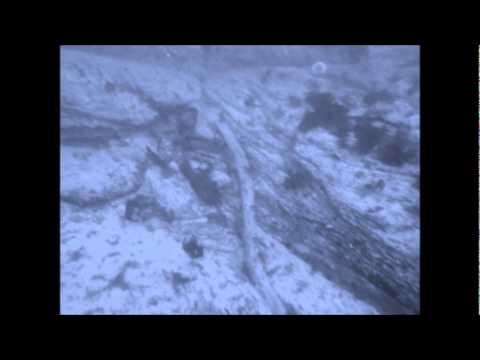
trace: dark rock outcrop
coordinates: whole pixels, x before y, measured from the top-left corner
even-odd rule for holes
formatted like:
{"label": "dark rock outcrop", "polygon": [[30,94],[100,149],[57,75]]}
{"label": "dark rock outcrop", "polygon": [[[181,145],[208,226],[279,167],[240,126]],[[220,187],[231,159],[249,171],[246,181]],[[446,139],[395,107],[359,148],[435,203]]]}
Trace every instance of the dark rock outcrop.
{"label": "dark rock outcrop", "polygon": [[363,100],[366,105],[371,106],[376,104],[380,102],[391,102],[395,99],[394,98],[393,94],[387,90],[383,89],[384,90],[378,90],[367,93],[364,97]]}
{"label": "dark rock outcrop", "polygon": [[376,157],[386,165],[397,167],[402,166],[403,164],[415,161],[418,157],[419,150],[418,145],[415,145],[409,138],[406,130],[398,129],[394,136],[388,137],[378,148],[376,152]]}

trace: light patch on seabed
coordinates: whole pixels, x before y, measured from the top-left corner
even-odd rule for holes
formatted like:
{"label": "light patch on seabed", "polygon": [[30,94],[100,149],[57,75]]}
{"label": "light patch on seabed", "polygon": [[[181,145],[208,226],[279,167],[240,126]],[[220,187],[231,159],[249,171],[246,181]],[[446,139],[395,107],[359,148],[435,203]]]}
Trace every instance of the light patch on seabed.
{"label": "light patch on seabed", "polygon": [[[69,248],[80,247],[84,249],[84,256],[88,257],[88,261],[84,261],[82,267],[76,271],[69,272],[75,265],[67,261],[67,257],[62,252],[62,283],[70,285],[61,290],[67,300],[72,296],[77,298],[80,308],[68,310],[68,304],[64,311],[83,312],[85,307],[96,305],[105,307],[115,295],[121,294],[120,299],[128,300],[127,293],[134,298],[138,297],[131,294],[143,290],[162,285],[162,279],[156,279],[159,271],[175,270],[181,260],[187,261],[186,254],[182,251],[181,246],[170,234],[160,229],[150,232],[143,226],[138,224],[123,225],[115,212],[110,208],[106,208],[103,214],[104,220],[102,224],[95,224],[94,222],[76,223],[69,222],[62,231],[73,232],[77,235],[69,243]],[[105,289],[106,283],[116,277],[124,269],[126,284],[131,284],[132,290],[127,291],[117,288]],[[124,303],[119,300],[112,312],[120,311],[119,307]],[[95,236],[87,236],[87,232],[95,232]],[[88,293],[93,293],[100,291],[89,299]],[[71,305],[72,301],[66,301]]]}

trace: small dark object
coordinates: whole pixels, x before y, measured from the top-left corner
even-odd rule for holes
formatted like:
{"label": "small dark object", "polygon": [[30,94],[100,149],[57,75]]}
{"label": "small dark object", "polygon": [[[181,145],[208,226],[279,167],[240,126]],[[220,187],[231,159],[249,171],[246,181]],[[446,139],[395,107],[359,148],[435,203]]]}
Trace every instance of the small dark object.
{"label": "small dark object", "polygon": [[252,107],[256,106],[255,105],[255,101],[253,97],[252,96],[248,96],[245,100],[244,102],[245,106]]}
{"label": "small dark object", "polygon": [[194,259],[198,258],[203,257],[203,247],[199,245],[197,239],[193,236],[192,235],[191,239],[183,244],[183,249],[190,257]]}
{"label": "small dark object", "polygon": [[369,48],[368,45],[348,45],[343,48],[343,56],[346,62],[349,63],[353,64],[357,64],[368,59],[369,52]]}

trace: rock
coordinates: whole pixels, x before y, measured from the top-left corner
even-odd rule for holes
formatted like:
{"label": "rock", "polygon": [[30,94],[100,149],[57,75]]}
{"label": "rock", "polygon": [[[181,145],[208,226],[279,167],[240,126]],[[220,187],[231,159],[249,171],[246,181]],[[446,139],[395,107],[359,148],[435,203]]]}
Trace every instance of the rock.
{"label": "rock", "polygon": [[203,257],[203,253],[204,251],[202,246],[200,246],[196,238],[197,237],[192,236],[189,241],[185,242],[182,247],[185,252],[193,259],[197,259],[198,258]]}

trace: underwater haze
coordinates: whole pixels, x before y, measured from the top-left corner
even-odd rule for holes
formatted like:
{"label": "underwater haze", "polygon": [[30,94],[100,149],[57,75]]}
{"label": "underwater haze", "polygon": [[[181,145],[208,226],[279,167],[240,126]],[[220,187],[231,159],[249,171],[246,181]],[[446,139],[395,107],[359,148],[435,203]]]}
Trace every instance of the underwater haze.
{"label": "underwater haze", "polygon": [[60,192],[61,230],[61,314],[104,315],[300,315],[347,314],[419,314],[419,153],[420,131],[419,106],[419,46],[289,46],[181,45],[177,46],[61,46]]}

